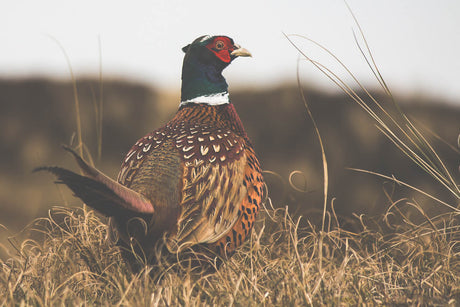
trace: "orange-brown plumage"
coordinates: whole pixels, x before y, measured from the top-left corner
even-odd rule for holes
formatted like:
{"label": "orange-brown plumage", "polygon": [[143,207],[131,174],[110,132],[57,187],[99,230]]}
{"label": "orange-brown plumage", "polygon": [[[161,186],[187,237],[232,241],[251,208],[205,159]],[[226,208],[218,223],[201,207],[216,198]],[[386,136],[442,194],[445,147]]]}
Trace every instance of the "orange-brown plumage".
{"label": "orange-brown plumage", "polygon": [[[168,248],[173,251],[196,244],[205,244],[222,255],[232,252],[242,243],[252,227],[262,199],[263,181],[259,164],[251,144],[235,111],[233,105],[216,106],[199,105],[183,107],[169,123],[139,140],[128,153],[123,163],[118,179],[120,183],[149,197],[152,203],[169,208],[177,207],[175,211],[156,212],[156,220],[175,219],[178,221],[167,235]],[[165,177],[174,177],[176,181],[160,185],[157,181]],[[179,193],[180,199],[172,199],[165,201],[164,196]],[[164,157],[174,157],[175,163],[168,163]],[[163,188],[162,192],[156,191],[159,185]],[[147,179],[154,183],[144,184]]]}

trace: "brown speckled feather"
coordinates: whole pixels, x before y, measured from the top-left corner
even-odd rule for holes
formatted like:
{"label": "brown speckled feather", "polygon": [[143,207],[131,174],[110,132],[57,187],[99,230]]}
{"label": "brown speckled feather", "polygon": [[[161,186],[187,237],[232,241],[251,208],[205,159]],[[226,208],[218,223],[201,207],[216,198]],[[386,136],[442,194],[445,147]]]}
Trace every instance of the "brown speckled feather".
{"label": "brown speckled feather", "polygon": [[[263,186],[259,165],[251,145],[234,110],[232,105],[215,107],[203,105],[182,108],[168,124],[140,139],[127,154],[118,177],[120,183],[145,196],[153,203],[156,211],[152,224],[159,221],[170,220],[171,224],[166,235],[168,248],[173,252],[181,248],[200,243],[207,244],[218,252],[229,253],[242,243],[252,227],[260,205]],[[115,224],[122,225],[124,220]]]}
{"label": "brown speckled feather", "polygon": [[215,149],[222,146],[218,153],[225,150],[225,146],[217,141],[218,132],[207,135],[215,140],[215,142],[209,142],[205,145],[209,150],[205,159],[196,159],[185,163],[181,206],[181,213],[178,220],[178,231],[175,239],[178,245],[214,242],[224,235],[235,223],[238,217],[238,205],[247,193],[246,189],[242,184],[246,159],[243,149],[243,140],[232,132],[228,135],[238,142],[231,142],[233,146],[239,147],[238,154],[226,163],[219,163],[220,158],[208,158],[216,155]]}
{"label": "brown speckled feather", "polygon": [[251,145],[248,143],[245,152],[246,158],[246,162],[244,171],[243,182],[246,192],[245,196],[239,204],[238,219],[232,228],[226,233],[219,240],[210,246],[219,254],[225,256],[230,256],[244,241],[253,227],[257,214],[264,199],[264,182],[261,169],[257,158]]}

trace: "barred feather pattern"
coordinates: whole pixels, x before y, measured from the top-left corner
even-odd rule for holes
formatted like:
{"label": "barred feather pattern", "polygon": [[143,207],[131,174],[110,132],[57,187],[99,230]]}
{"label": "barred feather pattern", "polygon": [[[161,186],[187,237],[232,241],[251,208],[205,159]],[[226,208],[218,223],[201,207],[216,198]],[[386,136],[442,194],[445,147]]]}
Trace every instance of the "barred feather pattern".
{"label": "barred feather pattern", "polygon": [[[161,155],[179,155],[181,162],[181,182],[177,183],[180,191],[178,208],[179,212],[174,225],[166,235],[167,246],[172,251],[178,251],[185,247],[196,244],[205,244],[219,254],[227,256],[243,243],[252,228],[262,201],[263,189],[263,180],[259,163],[241,122],[232,104],[219,106],[191,105],[182,106],[173,119],[163,127],[143,137],[133,146],[124,159],[118,178],[118,182],[135,190],[137,177],[151,154],[161,150]],[[155,199],[150,199],[155,206]],[[168,206],[178,206],[172,203]]]}
{"label": "barred feather pattern", "polygon": [[239,210],[237,213],[238,219],[230,230],[217,241],[210,246],[214,251],[224,257],[231,256],[238,247],[243,243],[253,227],[261,205],[265,198],[264,182],[259,162],[251,145],[246,148],[246,162],[242,184],[245,187],[246,193],[239,205]]}

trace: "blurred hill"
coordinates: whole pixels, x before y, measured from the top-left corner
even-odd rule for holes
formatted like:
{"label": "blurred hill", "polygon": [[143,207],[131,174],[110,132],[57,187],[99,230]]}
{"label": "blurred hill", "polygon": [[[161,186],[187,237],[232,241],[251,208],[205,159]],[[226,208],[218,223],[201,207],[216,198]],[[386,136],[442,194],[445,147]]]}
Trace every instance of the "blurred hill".
{"label": "blurred hill", "polygon": [[[76,130],[74,97],[71,83],[41,79],[0,80],[0,223],[8,227],[11,233],[18,231],[34,218],[45,214],[52,205],[80,205],[65,188],[54,185],[52,177],[44,173],[32,174],[31,169],[43,165],[59,165],[76,170],[76,166],[70,156],[60,148],[60,144],[69,144]],[[452,201],[444,191],[422,172],[378,131],[364,112],[343,95],[320,92],[307,88],[306,93],[325,144],[330,173],[330,196],[336,198],[334,205],[339,214],[361,213],[376,214],[385,210],[389,203],[384,194],[384,188],[399,197],[408,196],[423,204],[426,199],[376,177],[347,170],[347,166],[379,172],[400,179],[448,201]],[[277,172],[284,182],[274,175],[266,175],[274,206],[289,206],[290,210],[308,216],[322,207],[322,165],[319,145],[296,86],[281,86],[276,88],[240,91],[232,89],[231,97],[262,162],[263,169]],[[101,97],[98,80],[87,79],[77,81],[82,119],[83,137],[98,167],[112,177],[116,176],[123,157],[138,138],[164,124],[174,113],[178,105],[179,93],[172,94],[159,91],[147,85],[119,80],[105,80],[103,84],[103,137],[101,162],[96,159],[97,146],[95,104]],[[459,133],[460,108],[437,101],[406,99],[400,102],[407,114],[451,144],[455,144]],[[458,153],[433,137],[432,142],[458,180]],[[297,192],[286,183],[290,172],[299,170],[305,173],[308,193]],[[299,175],[294,178],[298,186],[304,185]],[[8,233],[0,232],[0,242]],[[384,101],[384,96],[375,94]]]}

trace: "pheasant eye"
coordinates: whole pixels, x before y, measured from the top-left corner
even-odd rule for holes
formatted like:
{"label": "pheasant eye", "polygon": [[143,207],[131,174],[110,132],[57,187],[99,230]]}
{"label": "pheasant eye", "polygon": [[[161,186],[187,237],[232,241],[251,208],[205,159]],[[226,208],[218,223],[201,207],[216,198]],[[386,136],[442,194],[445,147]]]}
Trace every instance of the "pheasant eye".
{"label": "pheasant eye", "polygon": [[224,49],[225,45],[223,41],[217,41],[215,44],[215,49],[220,50]]}

